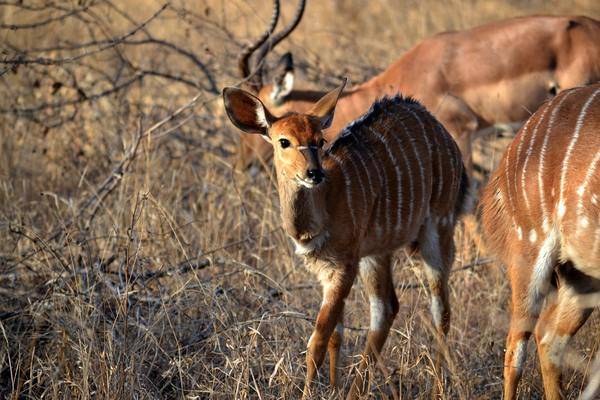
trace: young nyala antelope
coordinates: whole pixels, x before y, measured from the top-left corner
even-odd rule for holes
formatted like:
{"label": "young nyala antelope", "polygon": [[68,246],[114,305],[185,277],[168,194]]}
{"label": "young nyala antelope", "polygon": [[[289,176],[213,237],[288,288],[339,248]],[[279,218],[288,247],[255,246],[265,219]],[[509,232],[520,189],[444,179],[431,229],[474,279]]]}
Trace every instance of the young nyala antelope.
{"label": "young nyala antelope", "polygon": [[454,257],[453,235],[457,218],[464,208],[467,186],[467,179],[458,148],[446,130],[416,101],[398,96],[377,101],[368,113],[345,128],[331,146],[325,146],[323,132],[332,122],[337,101],[345,85],[345,81],[341,86],[325,95],[306,114],[290,113],[277,118],[252,94],[236,88],[226,88],[223,92],[225,108],[233,124],[246,133],[262,135],[273,146],[283,227],[295,244],[297,253],[304,256],[308,269],[316,274],[323,287],[323,299],[314,330],[309,340],[306,358],[307,370],[304,395],[308,395],[311,383],[328,350],[330,358],[330,382],[337,386],[336,365],[342,338],[344,302],[358,273],[364,281],[370,303],[370,326],[364,351],[349,397],[355,397],[364,390],[362,376],[369,359],[381,351],[399,307],[392,278],[391,261],[393,252],[400,247],[409,244],[420,251],[426,263],[426,271],[431,293],[431,307],[434,325],[442,338],[449,330],[450,310],[448,299],[448,277]]}

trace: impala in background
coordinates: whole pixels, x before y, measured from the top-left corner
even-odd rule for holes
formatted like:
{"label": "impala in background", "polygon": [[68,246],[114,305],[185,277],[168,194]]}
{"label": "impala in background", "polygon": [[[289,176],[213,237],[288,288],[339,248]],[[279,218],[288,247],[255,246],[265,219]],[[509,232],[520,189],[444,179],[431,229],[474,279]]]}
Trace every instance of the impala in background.
{"label": "impala in background", "polygon": [[308,342],[305,396],[309,393],[311,383],[328,350],[330,357],[330,381],[336,386],[336,365],[341,342],[344,302],[358,273],[363,280],[370,301],[370,326],[364,351],[349,397],[354,398],[364,390],[363,376],[369,359],[381,351],[399,307],[394,288],[391,266],[392,253],[401,246],[410,245],[422,253],[431,293],[431,308],[435,328],[442,339],[449,330],[448,276],[454,259],[454,230],[459,214],[463,211],[468,182],[458,148],[452,138],[427,110],[415,101],[397,96],[376,102],[368,113],[348,126],[328,149],[324,149],[323,130],[330,127],[344,85],[327,94],[304,114],[293,114],[277,117],[255,96],[238,88],[226,88],[223,93],[226,110],[235,126],[250,135],[262,135],[272,146],[284,229],[296,244],[296,251],[305,257],[307,267],[316,274],[323,287],[323,299],[314,330]]}
{"label": "impala in background", "polygon": [[[512,291],[512,316],[508,335],[504,366],[504,390],[506,399],[516,399],[517,386],[525,363],[528,339],[534,332],[538,351],[547,399],[561,399],[560,379],[563,356],[571,338],[584,323],[598,303],[600,288],[600,141],[600,84],[565,91],[541,107],[526,123],[507,150],[499,166],[492,176],[482,198],[483,226],[490,248],[508,268]],[[548,304],[542,308],[545,298]]]}
{"label": "impala in background", "polygon": [[[333,123],[325,132],[325,139],[331,143],[343,127],[367,111],[373,102],[385,95],[392,96],[398,93],[416,98],[441,122],[459,144],[468,172],[472,171],[472,141],[500,126],[518,127],[546,100],[562,90],[600,80],[600,21],[581,16],[526,16],[499,21],[462,31],[441,33],[425,39],[408,51],[384,71],[366,82],[356,86],[340,95]],[[303,14],[305,1],[300,1],[295,17],[281,32],[273,34],[279,15],[279,2],[275,0],[273,16],[269,27],[262,36],[242,53],[239,62],[240,76],[247,80],[246,88],[257,96],[277,117],[289,112],[306,112],[325,92],[294,89],[294,73],[291,55],[286,54],[277,66],[272,84],[265,84],[262,80],[264,60],[269,51],[289,35],[298,24]],[[247,168],[256,157],[266,160],[272,156],[272,147],[257,135],[241,135],[237,164],[239,168]],[[253,52],[257,53],[250,68]]]}

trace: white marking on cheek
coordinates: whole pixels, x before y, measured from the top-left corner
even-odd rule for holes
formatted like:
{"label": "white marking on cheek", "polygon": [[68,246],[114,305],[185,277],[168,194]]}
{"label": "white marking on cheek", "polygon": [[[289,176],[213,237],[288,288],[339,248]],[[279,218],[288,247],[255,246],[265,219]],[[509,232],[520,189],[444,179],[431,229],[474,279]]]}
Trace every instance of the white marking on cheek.
{"label": "white marking on cheek", "polygon": [[370,297],[370,329],[373,331],[379,331],[383,330],[386,318],[385,305],[383,301],[379,298],[375,297]]}
{"label": "white marking on cheek", "polygon": [[537,234],[535,230],[536,229],[532,229],[529,234],[529,240],[531,243],[535,243],[537,239]]}
{"label": "white marking on cheek", "polygon": [[431,311],[433,319],[434,325],[438,328],[442,326],[442,304],[441,300],[439,296],[433,296],[431,302]]}
{"label": "white marking on cheek", "polygon": [[513,357],[513,366],[518,372],[522,372],[527,356],[527,343],[524,339],[517,342]]}

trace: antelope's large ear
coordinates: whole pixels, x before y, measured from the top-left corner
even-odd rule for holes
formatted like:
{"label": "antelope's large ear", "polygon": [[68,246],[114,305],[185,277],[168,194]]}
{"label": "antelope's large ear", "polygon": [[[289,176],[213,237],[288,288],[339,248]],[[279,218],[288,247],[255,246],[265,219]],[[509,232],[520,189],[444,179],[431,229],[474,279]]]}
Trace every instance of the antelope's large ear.
{"label": "antelope's large ear", "polygon": [[276,104],[282,103],[286,96],[290,94],[293,89],[294,81],[294,71],[293,58],[291,53],[287,51],[280,59],[274,70],[273,81],[273,88],[270,94],[271,100]]}
{"label": "antelope's large ear", "polygon": [[268,137],[268,129],[276,119],[266,108],[258,98],[251,94],[241,89],[232,87],[227,87],[223,89],[223,99],[225,108],[229,118],[236,127],[247,133],[262,134]]}
{"label": "antelope's large ear", "polygon": [[313,106],[308,113],[319,118],[321,122],[321,129],[325,129],[329,127],[333,120],[335,108],[338,100],[348,80],[347,78],[343,78],[342,84],[337,88],[331,91],[325,95]]}

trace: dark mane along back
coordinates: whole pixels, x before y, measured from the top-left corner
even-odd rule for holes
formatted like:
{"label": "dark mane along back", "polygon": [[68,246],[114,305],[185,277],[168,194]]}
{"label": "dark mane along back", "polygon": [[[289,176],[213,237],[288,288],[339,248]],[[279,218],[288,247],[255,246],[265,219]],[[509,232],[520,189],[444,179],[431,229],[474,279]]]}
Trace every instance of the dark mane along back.
{"label": "dark mane along back", "polygon": [[357,119],[351,122],[344,128],[328,150],[328,153],[334,153],[340,149],[358,140],[360,128],[364,126],[369,126],[382,117],[382,113],[390,108],[399,107],[411,107],[424,110],[426,109],[415,99],[411,97],[405,97],[399,93],[392,97],[385,96],[375,101],[367,112]]}

